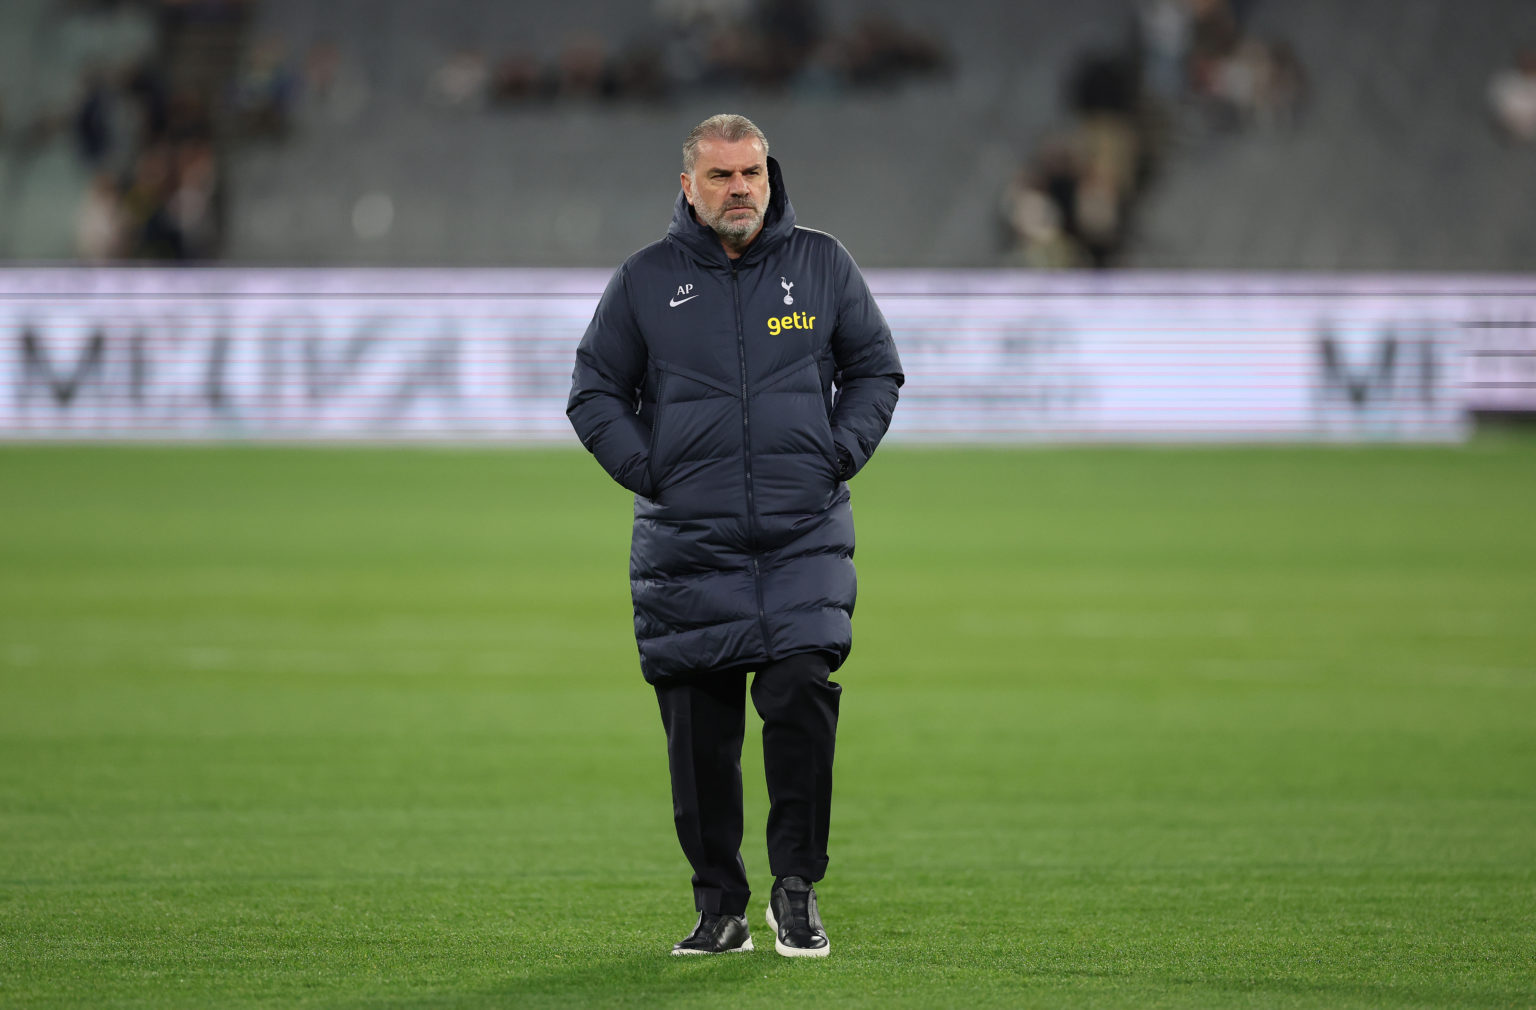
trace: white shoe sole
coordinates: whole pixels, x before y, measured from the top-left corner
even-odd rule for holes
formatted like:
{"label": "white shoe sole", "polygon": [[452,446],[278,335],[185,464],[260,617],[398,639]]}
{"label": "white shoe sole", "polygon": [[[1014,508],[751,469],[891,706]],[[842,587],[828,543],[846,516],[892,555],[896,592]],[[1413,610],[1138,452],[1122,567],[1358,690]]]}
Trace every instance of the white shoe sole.
{"label": "white shoe sole", "polygon": [[800,948],[787,946],[778,939],[777,924],[770,904],[766,911],[766,921],[775,938],[775,950],[781,955],[788,957],[824,957],[830,954],[830,942],[824,947],[813,949]]}
{"label": "white shoe sole", "polygon": [[750,952],[755,950],[750,935],[740,947],[724,951],[715,952],[691,949],[675,949],[671,951],[672,956],[687,956],[702,955],[711,956],[717,954],[723,954],[743,952]]}

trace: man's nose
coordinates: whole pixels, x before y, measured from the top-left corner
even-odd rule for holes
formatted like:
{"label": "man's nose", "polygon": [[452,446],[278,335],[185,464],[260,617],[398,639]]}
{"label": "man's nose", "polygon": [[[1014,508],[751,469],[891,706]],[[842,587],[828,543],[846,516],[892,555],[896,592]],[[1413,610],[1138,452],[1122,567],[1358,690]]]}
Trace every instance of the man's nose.
{"label": "man's nose", "polygon": [[730,190],[733,195],[742,195],[750,193],[750,187],[744,174],[738,173],[731,177],[731,181]]}

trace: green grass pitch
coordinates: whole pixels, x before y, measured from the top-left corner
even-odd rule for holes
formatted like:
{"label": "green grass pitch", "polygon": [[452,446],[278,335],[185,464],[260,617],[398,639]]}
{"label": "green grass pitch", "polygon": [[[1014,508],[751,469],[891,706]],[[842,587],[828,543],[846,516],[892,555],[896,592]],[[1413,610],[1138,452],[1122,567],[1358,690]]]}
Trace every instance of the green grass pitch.
{"label": "green grass pitch", "polygon": [[745,758],[755,954],[679,962],[666,951],[693,923],[687,870],[673,838],[660,717],[634,660],[626,581],[629,501],[580,450],[10,447],[0,450],[0,1007],[88,1007],[1536,1007],[1536,439],[1512,436],[1441,448],[885,450],[854,484],[862,587],[843,704],[831,872],[819,891],[835,951],[827,961],[788,961],[765,943],[762,762],[750,734]]}

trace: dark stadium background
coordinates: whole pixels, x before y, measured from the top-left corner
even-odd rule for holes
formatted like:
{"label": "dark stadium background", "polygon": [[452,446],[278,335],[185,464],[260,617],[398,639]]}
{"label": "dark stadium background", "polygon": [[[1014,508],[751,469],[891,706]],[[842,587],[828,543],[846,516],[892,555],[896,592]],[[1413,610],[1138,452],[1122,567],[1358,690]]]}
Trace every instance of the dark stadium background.
{"label": "dark stadium background", "polygon": [[[134,3],[12,0],[6,4],[1,65],[0,255],[14,261],[184,257],[242,264],[449,264],[608,267],[656,235],[675,190],[676,137],[718,107],[749,108],[782,154],[801,215],[842,238],[867,267],[993,267],[1021,262],[1003,208],[1021,172],[1053,195],[1089,169],[1126,205],[1122,229],[1074,225],[1125,268],[1528,271],[1536,261],[1528,143],[1502,127],[1490,93],[1536,35],[1536,13],[1518,0],[1227,1],[1168,25],[1167,3],[1121,0],[1039,3],[681,0],[626,4],[581,0],[552,5],[382,0]],[[82,203],[91,184],[134,191],[131,203],[212,189],[208,217],[183,209],[185,236],[134,234],[80,244]],[[1073,169],[1086,128],[1100,152]]]}
{"label": "dark stadium background", "polygon": [[[1399,1007],[1532,1005],[1536,909],[1536,438],[1536,6],[1526,0],[956,0],[662,0],[528,4],[467,0],[7,0],[0,8],[0,1006],[1023,1006]],[[610,270],[665,229],[686,130],[718,111],[747,113],[768,133],[802,223],[835,233],[866,270],[910,373],[890,438],[856,482],[861,598],[846,683],[831,871],[820,891],[838,952],[823,965],[790,964],[764,950],[729,964],[675,964],[665,953],[690,920],[686,869],[672,839],[660,723],[635,661],[624,567],[630,504],[577,445],[561,412],[575,343]],[[761,761],[748,739],[747,869],[763,885]]]}

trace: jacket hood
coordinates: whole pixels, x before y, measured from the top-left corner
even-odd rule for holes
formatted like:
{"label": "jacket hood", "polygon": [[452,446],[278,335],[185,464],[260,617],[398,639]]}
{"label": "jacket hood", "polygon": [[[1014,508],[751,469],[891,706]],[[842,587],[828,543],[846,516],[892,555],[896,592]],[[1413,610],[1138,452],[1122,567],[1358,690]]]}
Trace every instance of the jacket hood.
{"label": "jacket hood", "polygon": [[[741,267],[756,261],[788,237],[795,227],[795,212],[788,198],[779,163],[770,155],[767,159],[770,196],[762,230],[736,264]],[[717,234],[695,217],[693,210],[680,188],[667,234],[703,263],[729,268],[732,262],[726,253]]]}

